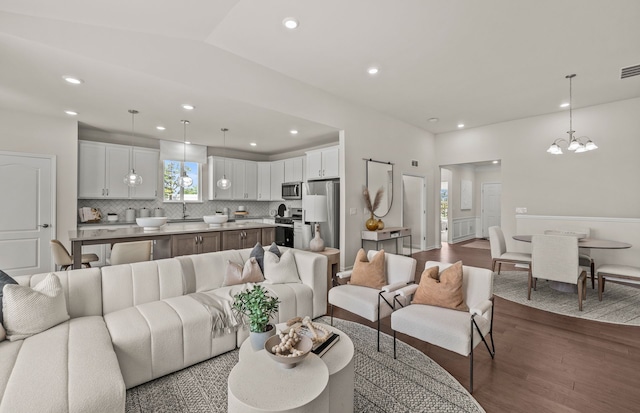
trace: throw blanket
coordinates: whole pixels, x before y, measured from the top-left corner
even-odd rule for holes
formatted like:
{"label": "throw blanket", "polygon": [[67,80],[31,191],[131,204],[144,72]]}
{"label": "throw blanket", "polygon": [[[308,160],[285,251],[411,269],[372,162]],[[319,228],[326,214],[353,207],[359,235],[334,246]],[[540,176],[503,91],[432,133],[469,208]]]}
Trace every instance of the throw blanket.
{"label": "throw blanket", "polygon": [[211,316],[212,326],[212,336],[213,338],[234,332],[246,325],[244,317],[237,317],[232,309],[233,297],[223,297],[196,292],[189,295],[205,307],[209,312]]}

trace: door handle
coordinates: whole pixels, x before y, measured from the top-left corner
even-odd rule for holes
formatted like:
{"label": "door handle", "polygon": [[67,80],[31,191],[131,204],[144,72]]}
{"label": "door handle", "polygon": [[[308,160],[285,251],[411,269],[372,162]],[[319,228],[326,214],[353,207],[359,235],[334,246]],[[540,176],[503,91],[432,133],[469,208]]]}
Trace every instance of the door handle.
{"label": "door handle", "polygon": [[49,226],[49,224],[43,224],[41,225],[37,225],[40,227],[44,228],[48,228]]}

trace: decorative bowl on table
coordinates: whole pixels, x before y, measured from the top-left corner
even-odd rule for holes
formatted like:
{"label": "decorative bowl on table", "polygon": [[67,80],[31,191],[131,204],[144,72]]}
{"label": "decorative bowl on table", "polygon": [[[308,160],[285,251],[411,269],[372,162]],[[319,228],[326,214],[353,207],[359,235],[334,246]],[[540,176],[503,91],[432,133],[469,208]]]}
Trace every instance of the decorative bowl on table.
{"label": "decorative bowl on table", "polygon": [[215,214],[217,215],[207,215],[203,216],[203,221],[211,226],[219,226],[224,223],[228,221],[228,217],[229,216],[221,214],[219,215]]}
{"label": "decorative bowl on table", "polygon": [[265,343],[265,350],[269,357],[278,363],[283,368],[287,369],[295,367],[299,363],[303,361],[305,357],[309,354],[313,346],[313,343],[311,339],[305,336],[300,336],[300,341],[292,347],[302,353],[300,355],[280,354],[274,354],[273,347],[281,343],[281,339],[279,335],[276,335],[269,338]]}
{"label": "decorative bowl on table", "polygon": [[163,225],[167,223],[167,217],[137,217],[136,220],[137,225],[142,227],[146,231],[150,231],[157,230]]}

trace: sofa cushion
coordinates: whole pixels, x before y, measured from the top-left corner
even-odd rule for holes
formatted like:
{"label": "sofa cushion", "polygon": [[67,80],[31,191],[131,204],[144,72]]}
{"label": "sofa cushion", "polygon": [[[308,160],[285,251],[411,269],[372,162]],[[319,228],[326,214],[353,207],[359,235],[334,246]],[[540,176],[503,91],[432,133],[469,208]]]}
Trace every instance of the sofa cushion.
{"label": "sofa cushion", "polygon": [[12,341],[23,339],[48,329],[69,319],[65,297],[59,278],[51,272],[47,277],[32,288],[15,284],[8,284],[3,288],[4,294],[3,304],[4,310],[4,326],[7,332],[7,337]]}
{"label": "sofa cushion", "polygon": [[445,269],[439,274],[439,267],[430,267],[425,269],[422,274],[418,288],[414,295],[413,304],[421,304],[437,306],[462,311],[468,311],[469,309],[464,300],[462,288],[463,284],[463,275],[462,262],[458,261],[453,265]]}
{"label": "sofa cushion", "polygon": [[212,317],[208,310],[199,302],[189,295],[184,295],[146,303],[106,314],[104,318],[110,334],[126,387],[130,388],[189,366],[236,348],[236,334],[234,333],[212,338]]}
{"label": "sofa cushion", "polygon": [[255,258],[253,256],[245,262],[244,266],[227,260],[227,264],[223,286],[228,286],[246,283],[256,283],[261,282],[265,279]]}
{"label": "sofa cushion", "polygon": [[379,289],[387,284],[386,280],[385,261],[385,254],[384,250],[380,250],[372,257],[371,261],[367,260],[367,255],[363,249],[360,249],[357,254],[354,264],[350,280],[350,284],[363,286],[372,288]]}
{"label": "sofa cushion", "polygon": [[223,251],[176,257],[182,268],[185,289],[184,294],[209,291],[221,287],[224,281],[225,269],[228,261],[243,265],[245,261],[238,250],[227,250]]}
{"label": "sofa cushion", "polygon": [[0,343],[0,412],[123,412],[125,408],[125,388],[108,332],[101,316],[90,316],[72,319],[31,337],[15,342],[7,341]]}
{"label": "sofa cushion", "polygon": [[280,258],[276,254],[266,251],[264,257],[264,271],[265,283],[270,284],[297,283],[301,283],[296,264],[295,257],[292,252],[288,251],[284,252]]}
{"label": "sofa cushion", "polygon": [[[18,284],[13,278],[4,272],[5,271],[0,270],[0,325],[2,325],[3,321],[2,301],[3,293],[3,289],[4,285],[11,284]],[[0,341],[2,340],[1,338]]]}

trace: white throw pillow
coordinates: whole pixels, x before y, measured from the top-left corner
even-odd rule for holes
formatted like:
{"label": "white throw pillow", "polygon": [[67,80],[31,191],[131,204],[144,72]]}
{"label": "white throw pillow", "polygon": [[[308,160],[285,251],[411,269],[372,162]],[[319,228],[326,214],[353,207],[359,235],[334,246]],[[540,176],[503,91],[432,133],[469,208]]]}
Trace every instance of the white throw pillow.
{"label": "white throw pillow", "polygon": [[295,283],[301,283],[298,273],[297,267],[293,253],[288,250],[286,250],[279,259],[276,254],[266,251],[264,257],[264,271],[265,283],[272,284]]}
{"label": "white throw pillow", "polygon": [[3,302],[4,326],[8,339],[12,341],[23,339],[44,331],[69,319],[64,292],[59,279],[55,274],[51,273],[32,288],[18,285],[6,285],[3,290]]}

